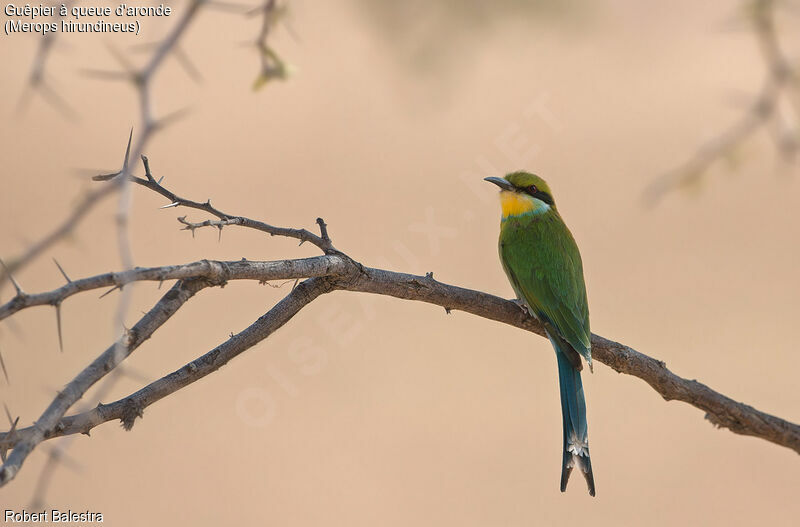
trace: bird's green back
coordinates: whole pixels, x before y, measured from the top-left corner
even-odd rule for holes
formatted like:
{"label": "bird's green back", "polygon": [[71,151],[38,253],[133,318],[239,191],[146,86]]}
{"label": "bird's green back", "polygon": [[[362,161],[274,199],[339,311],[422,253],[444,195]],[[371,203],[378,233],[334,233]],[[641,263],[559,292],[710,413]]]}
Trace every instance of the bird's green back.
{"label": "bird's green back", "polygon": [[527,303],[535,316],[552,329],[590,362],[591,358],[590,329],[588,307],[580,253],[574,239],[556,209],[552,208],[543,214],[527,214],[506,217],[502,222],[499,244],[501,262],[518,296]]}

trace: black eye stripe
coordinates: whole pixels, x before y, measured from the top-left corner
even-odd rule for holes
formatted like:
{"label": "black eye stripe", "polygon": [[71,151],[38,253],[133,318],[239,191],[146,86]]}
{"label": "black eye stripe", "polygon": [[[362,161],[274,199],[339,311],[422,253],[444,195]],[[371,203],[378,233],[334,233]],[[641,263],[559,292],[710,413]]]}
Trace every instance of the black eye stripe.
{"label": "black eye stripe", "polygon": [[540,200],[549,205],[553,205],[554,201],[551,196],[547,193],[538,189],[534,184],[524,189],[526,193]]}

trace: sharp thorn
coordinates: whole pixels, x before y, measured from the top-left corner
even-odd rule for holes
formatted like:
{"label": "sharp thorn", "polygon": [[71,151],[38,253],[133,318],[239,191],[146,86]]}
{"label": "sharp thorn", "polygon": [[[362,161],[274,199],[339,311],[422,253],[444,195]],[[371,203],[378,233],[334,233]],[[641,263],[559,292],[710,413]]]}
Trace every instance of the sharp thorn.
{"label": "sharp thorn", "polygon": [[131,127],[124,160],[123,165],[121,172],[126,172],[128,168],[129,159],[131,147],[133,130],[133,127]]}
{"label": "sharp thorn", "polygon": [[62,275],[64,277],[68,284],[72,282],[72,281],[66,273],[63,268],[55,258],[53,258],[53,260],[55,264],[58,268]]}
{"label": "sharp thorn", "polygon": [[160,185],[163,180],[164,180],[165,176],[163,176],[157,181],[158,182],[156,183]]}
{"label": "sharp thorn", "polygon": [[121,174],[123,172],[113,172],[115,173],[102,174],[94,176],[92,176],[92,180],[95,181],[105,181],[113,179]]}
{"label": "sharp thorn", "polygon": [[122,286],[116,285],[109,290],[102,294],[99,298],[101,298],[101,299],[118,289],[122,290]]}
{"label": "sharp thorn", "polygon": [[0,354],[0,367],[2,368],[4,376],[8,385],[10,385],[10,381],[6,366],[1,351]]}
{"label": "sharp thorn", "polygon": [[10,411],[6,403],[3,403],[4,409],[10,424],[13,426],[13,419]]}
{"label": "sharp thorn", "polygon": [[0,258],[0,264],[4,269],[8,278],[16,289],[17,295],[22,295],[23,292],[20,286],[13,276],[3,260]]}
{"label": "sharp thorn", "polygon": [[55,304],[56,316],[57,327],[59,347],[60,352],[63,353],[64,350],[63,345],[62,329],[61,312],[61,303],[59,302]]}
{"label": "sharp thorn", "polygon": [[[4,406],[8,419],[11,424],[11,428],[7,434],[8,439],[13,439],[19,421],[19,417],[12,419],[11,414],[8,408],[4,402]],[[0,451],[0,458],[4,463],[8,457],[6,455],[8,450],[7,448],[2,448]]]}
{"label": "sharp thorn", "polygon": [[165,209],[179,206],[180,204],[181,203],[176,201],[174,202],[164,206],[160,207],[160,209]]}

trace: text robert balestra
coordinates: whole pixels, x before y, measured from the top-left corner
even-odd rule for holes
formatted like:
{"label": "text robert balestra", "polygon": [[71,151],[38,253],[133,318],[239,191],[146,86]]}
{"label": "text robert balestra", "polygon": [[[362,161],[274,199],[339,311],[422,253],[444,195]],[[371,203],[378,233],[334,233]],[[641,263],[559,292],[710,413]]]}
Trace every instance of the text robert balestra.
{"label": "text robert balestra", "polygon": [[99,512],[64,510],[55,509],[36,511],[33,512],[25,510],[18,511],[10,509],[5,509],[3,515],[4,519],[4,523],[9,524],[19,523],[23,524],[44,523],[104,523],[103,514]]}

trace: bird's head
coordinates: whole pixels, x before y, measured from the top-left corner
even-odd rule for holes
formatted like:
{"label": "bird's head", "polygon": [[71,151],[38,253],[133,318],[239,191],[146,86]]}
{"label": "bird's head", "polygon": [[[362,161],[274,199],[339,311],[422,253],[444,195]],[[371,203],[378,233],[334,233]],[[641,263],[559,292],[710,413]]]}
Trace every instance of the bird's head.
{"label": "bird's head", "polygon": [[503,218],[528,214],[539,214],[547,212],[556,207],[548,184],[539,176],[526,172],[519,171],[507,175],[503,178],[497,177],[488,177],[483,179],[499,186]]}

